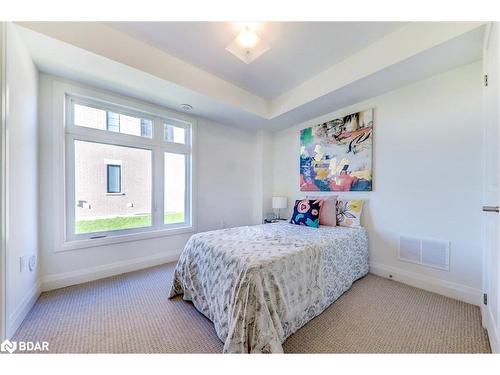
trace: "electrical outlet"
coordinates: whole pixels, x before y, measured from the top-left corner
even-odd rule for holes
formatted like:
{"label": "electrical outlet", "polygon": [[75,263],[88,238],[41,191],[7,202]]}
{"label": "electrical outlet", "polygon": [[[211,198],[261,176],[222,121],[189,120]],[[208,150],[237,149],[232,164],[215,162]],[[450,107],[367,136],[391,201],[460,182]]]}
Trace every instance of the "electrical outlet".
{"label": "electrical outlet", "polygon": [[29,264],[28,264],[30,272],[33,272],[35,270],[37,263],[37,257],[34,253],[29,259]]}

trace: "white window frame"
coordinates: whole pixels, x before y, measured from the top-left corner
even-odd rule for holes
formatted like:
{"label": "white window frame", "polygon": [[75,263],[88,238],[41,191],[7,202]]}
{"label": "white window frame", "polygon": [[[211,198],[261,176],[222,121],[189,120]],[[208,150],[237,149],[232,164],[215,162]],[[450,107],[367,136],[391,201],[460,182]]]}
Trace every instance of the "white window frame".
{"label": "white window frame", "polygon": [[[55,149],[62,157],[62,165],[55,166],[54,175],[61,175],[63,197],[62,202],[56,202],[54,211],[59,212],[60,229],[55,234],[61,245],[55,251],[64,251],[89,247],[101,246],[116,243],[196,232],[194,165],[195,167],[195,152],[196,122],[194,118],[170,111],[164,108],[94,89],[53,81],[53,119],[62,126],[55,130]],[[74,144],[75,140],[85,141],[152,150],[152,200],[151,204],[152,216],[152,225],[147,227],[83,234],[75,234],[75,212],[76,208],[75,195]],[[151,119],[153,123],[153,137],[149,138],[74,125],[73,116],[73,103],[87,105],[137,117]],[[164,224],[164,152],[180,153],[186,155],[186,166],[185,223]],[[186,129],[186,144],[173,143],[164,141],[164,121],[173,121]]]}

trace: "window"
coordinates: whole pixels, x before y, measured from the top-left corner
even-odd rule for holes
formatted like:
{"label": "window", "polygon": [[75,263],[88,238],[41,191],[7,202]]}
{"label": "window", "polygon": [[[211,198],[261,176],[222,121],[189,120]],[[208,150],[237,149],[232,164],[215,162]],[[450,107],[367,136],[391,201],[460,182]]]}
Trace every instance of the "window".
{"label": "window", "polygon": [[186,164],[185,155],[181,154],[170,153],[166,152],[165,155],[164,167],[165,185],[164,183],[165,189],[164,193],[165,211],[164,220],[165,224],[182,223],[185,221],[185,212],[186,188],[185,184],[186,178]]}
{"label": "window", "polygon": [[[75,234],[93,233],[129,229],[142,228],[151,226],[151,151],[133,147],[118,146],[97,142],[74,140],[75,164],[75,200],[76,204],[75,219]],[[127,167],[127,172],[122,176],[122,166]]]}
{"label": "window", "polygon": [[186,132],[185,127],[177,125],[173,124],[175,123],[169,122],[171,123],[165,123],[164,126],[164,137],[165,141],[170,142],[184,144],[186,143]]}
{"label": "window", "polygon": [[75,103],[73,108],[74,116],[74,125],[84,127],[138,136],[152,138],[153,121],[150,119],[116,112],[95,106],[79,104]]}
{"label": "window", "polygon": [[121,193],[121,166],[119,165],[107,164],[107,193]]}
{"label": "window", "polygon": [[190,228],[192,224],[191,179],[191,123],[165,117],[161,109],[154,113],[144,112],[131,108],[90,99],[67,96],[66,149],[67,170],[66,187],[67,191],[66,216],[66,241],[115,237],[148,231],[160,231]]}

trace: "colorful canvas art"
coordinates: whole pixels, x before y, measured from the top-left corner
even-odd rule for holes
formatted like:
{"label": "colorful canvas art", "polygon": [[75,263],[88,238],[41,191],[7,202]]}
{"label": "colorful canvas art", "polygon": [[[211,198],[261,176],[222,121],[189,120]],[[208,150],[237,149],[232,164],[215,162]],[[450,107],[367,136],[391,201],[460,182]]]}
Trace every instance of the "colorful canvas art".
{"label": "colorful canvas art", "polygon": [[300,157],[300,191],[372,191],[372,153],[373,109],[363,111],[355,113],[301,130],[300,137],[301,144]]}

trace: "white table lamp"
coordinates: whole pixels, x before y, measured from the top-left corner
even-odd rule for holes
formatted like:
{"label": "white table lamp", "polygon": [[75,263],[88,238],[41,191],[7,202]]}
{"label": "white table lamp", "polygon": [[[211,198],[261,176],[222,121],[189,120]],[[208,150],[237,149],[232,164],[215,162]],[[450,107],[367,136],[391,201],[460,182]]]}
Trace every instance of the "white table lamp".
{"label": "white table lamp", "polygon": [[283,209],[287,208],[287,199],[286,197],[276,196],[277,197],[272,197],[272,208],[274,209],[278,209],[278,219],[281,219],[280,214],[280,210]]}

